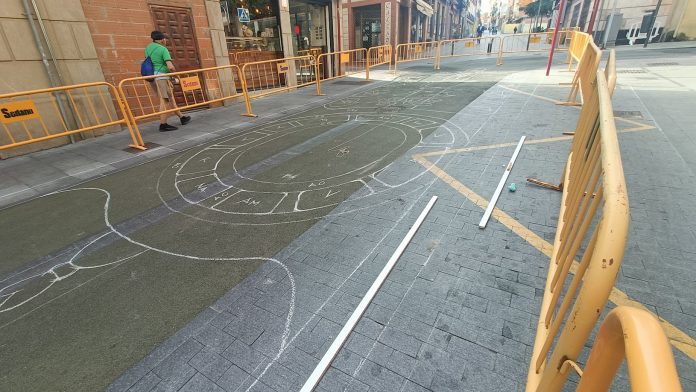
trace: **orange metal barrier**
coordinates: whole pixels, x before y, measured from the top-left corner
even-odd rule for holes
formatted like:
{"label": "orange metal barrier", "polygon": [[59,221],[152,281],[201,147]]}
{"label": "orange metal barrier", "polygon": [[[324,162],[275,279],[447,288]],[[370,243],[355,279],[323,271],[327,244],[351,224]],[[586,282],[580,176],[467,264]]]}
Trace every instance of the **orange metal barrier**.
{"label": "orange metal barrier", "polygon": [[369,79],[369,69],[380,65],[389,64],[391,68],[392,52],[392,45],[383,45],[381,46],[372,47],[368,50],[367,55],[368,62],[367,69],[367,74],[366,78]]}
{"label": "orange metal barrier", "polygon": [[298,50],[297,55],[301,57],[302,56],[312,56],[316,58],[323,53],[321,48],[310,48],[312,49],[302,50]]}
{"label": "orange metal barrier", "polygon": [[316,64],[317,60],[312,56],[299,56],[279,59],[248,63],[244,64],[241,70],[243,76],[242,83],[246,106],[246,116],[255,116],[252,111],[251,104],[251,99],[286,91],[296,88],[314,84],[317,86],[317,94],[320,95],[319,84],[316,69]]}
{"label": "orange metal barrier", "polygon": [[327,53],[319,55],[316,62],[317,88],[318,95],[321,95],[321,81],[334,79],[357,74],[365,74],[365,78],[368,79],[367,56],[367,49],[357,49],[334,52]]}
{"label": "orange metal barrier", "polygon": [[373,67],[377,66],[391,63],[392,53],[392,45],[382,45],[380,46],[376,46],[369,48],[367,55],[369,67]]}
{"label": "orange metal barrier", "polygon": [[[628,233],[629,217],[628,199],[608,86],[602,71],[596,73],[596,85],[592,88],[582,109],[566,166],[560,214],[540,314],[527,383],[527,391],[560,391],[568,375],[559,371],[566,360],[576,361],[607,302],[620,268]],[[569,271],[574,274],[569,283]]]}
{"label": "orange metal barrier", "polygon": [[579,63],[583,56],[589,42],[593,42],[592,38],[587,34],[583,32],[579,31],[572,31],[570,35],[570,41],[568,49],[568,60],[569,66],[568,71],[572,70],[573,62]]}
{"label": "orange metal barrier", "polygon": [[[124,79],[120,82],[118,88],[134,127],[137,131],[137,122],[142,120],[183,110],[218,104],[226,100],[242,97],[240,75],[240,69],[235,65],[224,66],[177,72],[162,75],[143,77],[136,77]],[[171,95],[174,99],[169,100],[174,104],[168,107],[162,106],[159,98],[162,94]]]}
{"label": "orange metal barrier", "polygon": [[434,59],[437,65],[438,52],[439,53],[438,49],[439,41],[427,41],[429,42],[410,43],[397,45],[395,53],[394,72],[396,75],[398,63],[400,63],[430,59]]}
{"label": "orange metal barrier", "polygon": [[[621,306],[611,311],[603,322],[594,343],[584,370],[581,375],[577,390],[581,392],[609,391],[614,376],[625,357],[627,364],[628,374],[632,391],[639,392],[665,391],[676,392],[682,391],[670,345],[659,322],[653,314],[645,310]],[[573,365],[564,361],[564,368]]]}
{"label": "orange metal barrier", "polygon": [[[616,70],[615,50],[612,49],[609,53],[609,57],[604,70],[605,81],[606,79],[610,96],[613,96],[616,84],[617,77]],[[550,189],[560,191],[563,189],[565,177],[565,169],[561,176],[561,179],[558,185],[553,184],[534,178],[527,178],[527,181],[536,185]],[[575,132],[570,133],[575,135]]]}
{"label": "orange metal barrier", "polygon": [[583,53],[575,73],[571,85],[571,89],[567,101],[563,105],[580,105],[577,101],[577,95],[579,91],[583,101],[593,87],[592,85],[594,82],[601,58],[601,50],[596,46],[592,40],[586,41],[586,47],[581,52]]}
{"label": "orange metal barrier", "polygon": [[493,53],[494,48],[496,48],[495,42],[501,40],[501,38],[497,36],[490,36],[486,37],[457,39],[443,40],[439,42],[438,50],[439,50],[438,60],[435,66],[436,71],[440,69],[441,58],[449,58],[476,55],[488,55]]}
{"label": "orange metal barrier", "polygon": [[240,66],[248,62],[254,62],[267,60],[278,59],[283,57],[283,52],[260,50],[231,51],[228,54],[230,59],[230,63],[235,65]]}
{"label": "orange metal barrier", "polygon": [[[144,143],[137,129],[131,126],[126,110],[114,86],[105,82],[89,83],[5,94],[0,95],[0,119],[4,132],[0,134],[0,150],[6,149],[92,131],[118,125],[128,127],[132,140],[131,147],[144,149]],[[61,113],[61,107],[71,108],[64,111],[68,118]]]}
{"label": "orange metal barrier", "polygon": [[[500,46],[498,50],[497,65],[502,65],[502,58],[505,53],[539,52],[551,50],[553,31],[536,33],[527,33],[508,35],[503,36],[500,42]],[[563,36],[559,39],[555,51],[561,51],[569,50],[570,39],[572,31],[561,30],[560,33]]]}

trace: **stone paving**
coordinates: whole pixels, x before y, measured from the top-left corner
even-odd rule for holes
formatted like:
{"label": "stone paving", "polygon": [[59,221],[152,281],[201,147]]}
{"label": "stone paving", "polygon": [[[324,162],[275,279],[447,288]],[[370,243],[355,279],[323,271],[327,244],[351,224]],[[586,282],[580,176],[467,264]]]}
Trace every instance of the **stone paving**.
{"label": "stone paving", "polygon": [[[414,164],[414,154],[510,142],[512,146],[430,156],[428,160],[487,200],[492,194],[521,134],[529,140],[553,138],[573,129],[579,113],[578,108],[557,106],[541,98],[564,99],[570,74],[560,71],[547,78],[541,76],[542,58],[532,57],[530,69],[509,74],[464,108],[447,114],[437,103],[413,102],[402,96],[390,105],[402,111],[415,111],[423,119],[430,112],[450,119],[375,176],[369,182],[273,257],[234,287],[106,388],[115,391],[298,391],[432,195],[440,198],[319,385],[318,391],[372,391],[523,390],[548,262],[545,255],[493,218],[484,231],[477,227],[483,211],[453,187]],[[621,134],[620,141],[631,206],[632,223],[629,243],[617,287],[692,337],[696,335],[696,242],[693,165],[693,137],[662,125],[665,112],[653,113],[660,91],[680,90],[686,102],[696,96],[694,77],[653,85],[647,80],[620,73],[614,108],[626,121],[617,118],[618,130],[642,129]],[[496,206],[549,242],[553,242],[561,194],[525,184],[526,176],[552,180],[559,178],[568,151],[568,140],[525,145],[508,180],[518,184],[517,193],[504,192]],[[442,70],[436,74],[426,64],[404,68],[395,83],[424,82],[447,100],[449,82],[497,81],[504,71],[482,62],[443,61]],[[674,350],[684,391],[696,391],[696,362],[678,349]],[[650,77],[673,78],[696,69],[696,56],[677,55],[680,73],[668,68],[650,72]],[[685,128],[695,114],[676,110],[669,119]],[[399,183],[398,192],[369,193],[383,184]],[[14,184],[15,195],[5,200],[18,200],[34,193]],[[638,68],[642,61],[619,59],[619,69]],[[343,92],[347,95],[370,94],[378,84]],[[624,370],[612,389],[629,390]],[[218,133],[205,131],[200,140],[217,137]],[[168,154],[179,147],[169,147],[153,154]],[[210,117],[210,125],[223,125],[221,120]],[[13,164],[39,158],[36,153]],[[67,148],[83,152],[80,144]],[[267,107],[279,106],[268,100]]]}

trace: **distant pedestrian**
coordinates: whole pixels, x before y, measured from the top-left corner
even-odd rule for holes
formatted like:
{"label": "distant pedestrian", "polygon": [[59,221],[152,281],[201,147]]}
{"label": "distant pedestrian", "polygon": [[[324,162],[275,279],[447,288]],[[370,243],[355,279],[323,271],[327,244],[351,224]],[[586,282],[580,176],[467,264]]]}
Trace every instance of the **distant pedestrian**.
{"label": "distant pedestrian", "polygon": [[[176,71],[170,52],[165,46],[167,38],[161,31],[152,31],[151,36],[152,41],[145,49],[145,53],[146,57],[150,57],[154,67],[154,75],[161,75]],[[153,86],[156,94],[160,99],[160,105],[159,110],[163,112],[169,109],[176,109],[176,104],[174,98],[172,82],[169,76],[155,77]],[[168,113],[160,114],[160,122],[159,131],[163,132],[177,130],[178,128],[167,123],[167,118],[171,115]],[[173,111],[179,118],[182,125],[186,124],[191,121],[191,116],[184,116],[179,110]]]}
{"label": "distant pedestrian", "polygon": [[516,34],[517,34],[518,30],[517,26],[515,26],[513,30],[513,33]]}

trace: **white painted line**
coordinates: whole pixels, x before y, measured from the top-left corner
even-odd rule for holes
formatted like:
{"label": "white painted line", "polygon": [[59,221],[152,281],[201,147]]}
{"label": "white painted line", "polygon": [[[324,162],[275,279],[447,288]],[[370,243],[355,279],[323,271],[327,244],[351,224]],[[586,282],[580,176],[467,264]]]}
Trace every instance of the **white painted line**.
{"label": "white painted line", "polygon": [[337,336],[313,372],[307,380],[301,390],[303,392],[311,392],[318,384],[352,331],[374,298],[403,252],[415,234],[433,206],[437,199],[437,196],[433,196],[393,254],[367,292],[347,322]]}
{"label": "white painted line", "polygon": [[493,209],[497,201],[511,171],[515,161],[518,155],[525,140],[526,136],[522,136],[513,154],[497,187],[489,203],[479,224],[479,228],[484,229],[487,224]]}

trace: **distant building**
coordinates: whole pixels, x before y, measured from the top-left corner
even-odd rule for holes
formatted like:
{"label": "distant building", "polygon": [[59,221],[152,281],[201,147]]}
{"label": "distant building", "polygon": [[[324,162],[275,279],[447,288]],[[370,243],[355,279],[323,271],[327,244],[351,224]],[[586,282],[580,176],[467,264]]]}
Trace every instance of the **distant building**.
{"label": "distant building", "polygon": [[[607,40],[609,44],[626,44],[630,41],[627,36],[630,32],[645,33],[653,12],[657,5],[657,0],[608,0],[600,2],[601,6],[597,13],[594,29],[596,41],[603,41],[605,32],[608,32]],[[656,18],[654,35],[652,41],[677,39],[696,39],[696,0],[663,0]],[[591,17],[593,0],[568,0],[563,23],[565,27],[579,27],[583,32],[587,30]]]}

